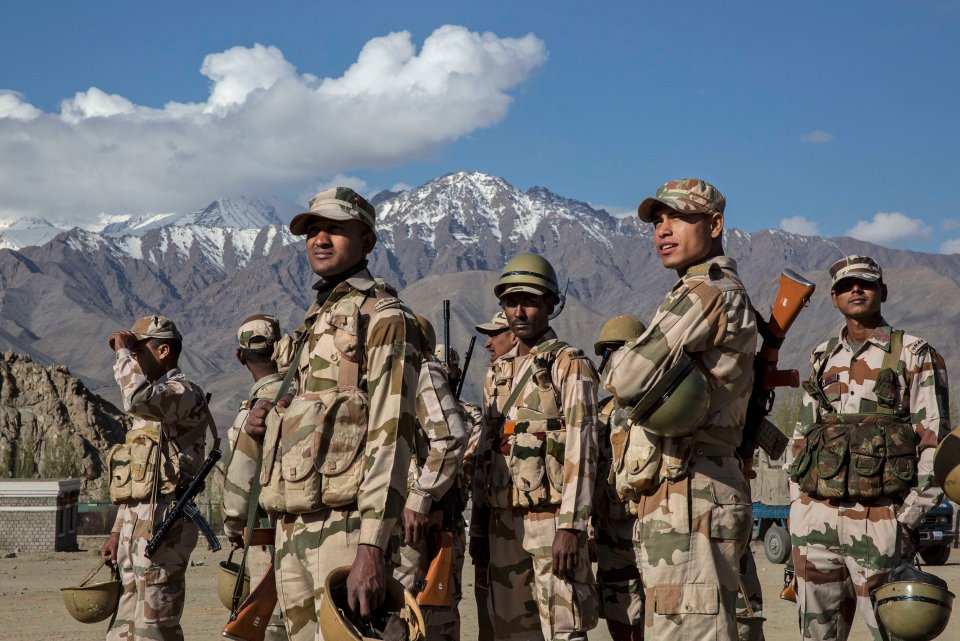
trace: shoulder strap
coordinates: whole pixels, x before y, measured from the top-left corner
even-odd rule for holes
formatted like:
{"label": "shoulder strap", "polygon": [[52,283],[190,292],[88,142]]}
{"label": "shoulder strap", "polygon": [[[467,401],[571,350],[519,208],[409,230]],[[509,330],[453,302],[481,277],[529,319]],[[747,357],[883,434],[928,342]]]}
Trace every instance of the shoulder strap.
{"label": "shoulder strap", "polygon": [[903,368],[901,354],[903,346],[903,340],[904,330],[892,330],[889,345],[889,351],[885,354],[881,365],[881,369],[889,369],[901,375]]}
{"label": "shoulder strap", "polygon": [[[501,416],[506,416],[518,399],[520,394],[537,367],[535,362],[531,362],[529,366],[519,380],[512,381],[513,388],[502,409],[500,410]],[[545,349],[541,354],[548,354],[566,346],[566,343],[558,340],[552,345]]]}
{"label": "shoulder strap", "polygon": [[[360,382],[360,363],[341,358],[339,362],[337,387],[341,389],[358,387]],[[368,318],[372,313],[379,299],[384,297],[383,291],[373,288],[359,307],[359,318]],[[366,327],[358,325],[358,339],[361,343],[360,348],[364,350]]]}
{"label": "shoulder strap", "polygon": [[825,348],[815,365],[810,378],[802,384],[803,389],[817,400],[823,413],[833,413],[834,409],[821,385],[821,381],[825,370],[826,364],[839,342],[838,337],[834,336],[829,339]]}

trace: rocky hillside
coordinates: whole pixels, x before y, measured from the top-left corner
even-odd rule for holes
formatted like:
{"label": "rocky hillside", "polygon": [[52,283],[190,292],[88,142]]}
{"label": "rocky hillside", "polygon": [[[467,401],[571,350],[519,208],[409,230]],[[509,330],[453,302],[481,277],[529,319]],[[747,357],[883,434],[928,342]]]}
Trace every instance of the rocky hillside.
{"label": "rocky hillside", "polygon": [[15,354],[8,351],[0,355],[0,476],[59,478],[78,477],[82,479],[82,498],[101,498],[106,496],[103,468],[105,454],[109,447],[123,439],[128,421],[123,412],[89,391],[81,380],[71,375],[66,366],[58,365],[46,367],[36,363],[28,356]]}

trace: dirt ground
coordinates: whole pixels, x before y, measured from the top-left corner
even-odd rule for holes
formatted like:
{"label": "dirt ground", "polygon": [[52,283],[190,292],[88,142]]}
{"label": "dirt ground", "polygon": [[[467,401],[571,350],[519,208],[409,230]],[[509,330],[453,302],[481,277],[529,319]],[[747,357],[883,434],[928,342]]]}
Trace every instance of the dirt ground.
{"label": "dirt ground", "polygon": [[[0,559],[0,641],[56,640],[91,641],[104,638],[106,622],[87,625],[76,622],[66,612],[59,591],[61,587],[77,584],[97,563],[96,551],[101,542],[89,537],[81,542],[82,551],[73,553],[21,553],[15,558]],[[226,560],[226,552],[211,553],[203,546],[194,553],[187,576],[188,588],[183,626],[186,640],[220,638],[220,632],[228,616],[216,598],[215,585],[219,560]],[[799,639],[795,606],[776,598],[782,583],[782,566],[769,564],[758,546],[755,550],[760,578],[767,603],[764,613],[768,620],[765,625],[766,638],[772,641]],[[473,578],[472,568],[468,562],[464,579],[465,598],[461,605],[463,621],[462,637],[465,641],[477,639],[476,610],[472,596]],[[954,550],[949,563],[931,570],[946,580],[953,591],[960,587],[960,551]],[[857,621],[850,637],[850,641],[868,641],[869,636],[861,621]],[[589,637],[595,640],[610,640],[602,620]]]}

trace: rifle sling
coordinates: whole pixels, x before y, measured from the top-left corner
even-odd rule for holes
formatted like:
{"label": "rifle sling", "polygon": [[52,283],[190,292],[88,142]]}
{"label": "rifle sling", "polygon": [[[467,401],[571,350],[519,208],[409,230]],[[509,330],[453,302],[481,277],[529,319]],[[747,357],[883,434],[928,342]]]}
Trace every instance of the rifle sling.
{"label": "rifle sling", "polygon": [[[248,552],[253,535],[259,509],[259,496],[261,492],[260,476],[263,459],[263,447],[257,460],[248,503],[248,513],[243,553],[239,567],[233,595],[230,621],[235,619],[242,592]],[[297,342],[297,348],[280,387],[274,400],[274,405],[287,395],[299,366],[300,358],[308,332],[304,332]]]}

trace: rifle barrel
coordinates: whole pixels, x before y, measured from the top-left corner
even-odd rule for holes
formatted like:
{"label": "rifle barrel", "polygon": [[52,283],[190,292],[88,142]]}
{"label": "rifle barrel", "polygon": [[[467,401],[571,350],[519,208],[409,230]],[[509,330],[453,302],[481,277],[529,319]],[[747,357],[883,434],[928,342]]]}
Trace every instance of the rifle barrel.
{"label": "rifle barrel", "polygon": [[465,356],[464,365],[461,371],[455,394],[456,401],[460,399],[461,394],[466,376],[470,363],[476,340],[476,336],[472,336]]}

